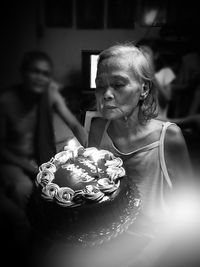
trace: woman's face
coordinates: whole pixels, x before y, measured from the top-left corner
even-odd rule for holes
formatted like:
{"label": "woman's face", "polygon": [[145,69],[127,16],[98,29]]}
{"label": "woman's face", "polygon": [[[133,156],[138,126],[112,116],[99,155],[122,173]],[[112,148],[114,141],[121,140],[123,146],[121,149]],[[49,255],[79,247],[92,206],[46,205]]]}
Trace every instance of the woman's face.
{"label": "woman's face", "polygon": [[114,57],[107,59],[103,60],[100,64],[97,71],[96,84],[96,94],[97,104],[102,114],[105,118],[110,120],[119,119],[131,116],[135,111],[137,114],[139,108],[138,103],[140,98],[141,90],[141,85],[134,75],[134,73],[130,66],[129,62],[127,57]]}

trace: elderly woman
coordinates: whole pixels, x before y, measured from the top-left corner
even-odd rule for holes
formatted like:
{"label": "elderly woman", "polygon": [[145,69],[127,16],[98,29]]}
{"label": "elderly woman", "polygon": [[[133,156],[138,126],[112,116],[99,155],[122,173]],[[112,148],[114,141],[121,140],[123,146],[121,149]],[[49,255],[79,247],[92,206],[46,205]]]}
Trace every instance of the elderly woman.
{"label": "elderly woman", "polygon": [[127,175],[130,181],[137,185],[141,196],[141,217],[143,217],[142,223],[148,227],[153,222],[158,222],[164,218],[168,211],[168,204],[169,196],[178,194],[179,189],[185,187],[192,176],[189,157],[186,145],[180,129],[177,125],[167,122],[163,122],[155,119],[157,110],[156,97],[156,84],[154,81],[154,72],[151,64],[140,49],[131,44],[118,44],[105,50],[100,54],[98,63],[96,81],[96,94],[97,106],[103,118],[93,119],[90,130],[89,139],[89,146],[94,146],[112,151],[115,155],[121,157],[123,160]]}
{"label": "elderly woman", "polygon": [[[153,80],[154,74],[148,61],[144,55],[139,49],[132,45],[118,45],[105,50],[100,54],[97,71],[96,84],[96,93],[98,109],[101,113],[103,117],[99,117],[92,120],[89,136],[89,145],[104,149],[107,149],[123,159],[127,174],[130,182],[130,186],[137,184],[139,190],[141,195],[141,218],[137,217],[136,222],[122,233],[108,242],[104,242],[100,245],[82,248],[73,248],[72,243],[67,246],[63,242],[53,245],[48,253],[44,253],[46,258],[46,264],[41,264],[40,266],[62,267],[66,265],[72,267],[80,266],[85,267],[98,267],[102,266],[117,267],[128,267],[132,266],[137,267],[147,267],[163,266],[162,264],[158,265],[154,265],[155,255],[162,250],[160,243],[162,236],[153,242],[149,234],[153,232],[151,227],[153,218],[160,222],[160,210],[166,210],[165,196],[170,189],[179,185],[179,181],[186,180],[183,178],[189,178],[190,166],[186,147],[183,138],[179,129],[176,125],[162,122],[152,118],[156,116],[156,107],[154,82]],[[91,221],[95,223],[92,217],[87,219]],[[154,257],[150,262],[149,255]],[[146,228],[150,226],[150,230]]]}

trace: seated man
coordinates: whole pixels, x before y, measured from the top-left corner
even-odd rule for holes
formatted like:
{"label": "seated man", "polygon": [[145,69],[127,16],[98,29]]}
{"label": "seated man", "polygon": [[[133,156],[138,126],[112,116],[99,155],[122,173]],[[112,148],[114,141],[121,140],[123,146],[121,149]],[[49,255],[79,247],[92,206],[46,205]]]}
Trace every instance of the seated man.
{"label": "seated man", "polygon": [[[31,51],[24,56],[21,67],[21,71],[23,80],[21,84],[12,87],[8,89],[2,94],[0,103],[0,171],[1,185],[8,196],[17,204],[24,209],[32,190],[32,179],[38,171],[38,165],[50,159],[56,152],[56,144],[55,132],[53,128],[53,121],[54,113],[58,114],[61,119],[65,122],[69,130],[66,134],[66,140],[68,134],[77,138],[82,145],[86,145],[87,140],[87,136],[83,127],[77,119],[67,107],[64,100],[59,92],[57,83],[52,80],[53,65],[51,59],[44,52],[38,51]],[[58,130],[56,134],[60,134]]]}

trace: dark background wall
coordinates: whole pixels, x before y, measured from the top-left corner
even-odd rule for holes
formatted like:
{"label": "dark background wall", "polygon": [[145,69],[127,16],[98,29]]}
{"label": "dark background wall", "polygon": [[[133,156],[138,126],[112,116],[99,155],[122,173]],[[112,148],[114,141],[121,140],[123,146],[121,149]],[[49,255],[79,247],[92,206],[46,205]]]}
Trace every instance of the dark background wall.
{"label": "dark background wall", "polygon": [[[164,38],[171,33],[173,39],[181,38],[182,34],[186,35],[193,30],[199,19],[195,14],[195,5],[191,1],[185,5],[180,1],[161,1],[164,8],[160,6],[159,1],[151,0],[126,0],[122,1],[102,0],[98,1],[84,0],[80,1],[76,0],[70,0],[64,1],[60,0],[38,1],[6,1],[2,2],[0,10],[1,15],[0,36],[1,40],[0,59],[0,69],[1,73],[0,82],[0,87],[13,83],[19,80],[18,66],[24,52],[30,49],[38,48],[47,51],[51,56],[55,64],[55,75],[57,79],[63,82],[67,85],[76,85],[81,86],[81,50],[86,49],[103,49],[117,42],[126,41],[136,41],[144,37],[157,37],[166,22],[170,25],[171,22],[175,22],[174,26],[165,30]],[[155,5],[154,3],[159,6],[160,25],[158,22],[156,27],[145,26],[142,20],[146,7]],[[179,28],[179,24],[184,25]],[[177,32],[173,32],[177,27]]]}
{"label": "dark background wall", "polygon": [[[66,86],[63,93],[69,100],[72,109],[76,106],[80,106],[80,96],[83,88],[81,62],[81,50],[102,50],[115,43],[128,41],[135,42],[142,38],[158,38],[167,41],[167,45],[163,46],[163,49],[176,51],[179,52],[191,45],[190,40],[192,35],[194,42],[198,40],[199,25],[200,25],[197,5],[196,1],[192,0],[188,3],[184,3],[180,0],[166,0],[164,1],[152,0],[55,0],[5,1],[1,1],[0,16],[0,90],[11,84],[20,81],[19,66],[23,53],[31,49],[41,49],[47,52],[52,57],[55,67],[55,78]],[[158,16],[154,20],[153,15],[145,22],[145,13],[155,7],[158,9]],[[89,102],[91,105],[91,97],[84,95],[83,99],[85,107]],[[79,107],[74,109],[75,112],[79,112]]]}

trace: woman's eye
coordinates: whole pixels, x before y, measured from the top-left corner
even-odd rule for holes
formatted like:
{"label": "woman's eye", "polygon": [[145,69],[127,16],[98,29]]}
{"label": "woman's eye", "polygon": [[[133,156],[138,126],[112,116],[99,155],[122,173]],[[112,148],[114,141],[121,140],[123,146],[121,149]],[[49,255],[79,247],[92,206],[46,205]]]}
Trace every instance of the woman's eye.
{"label": "woman's eye", "polygon": [[122,83],[117,83],[113,84],[114,89],[115,88],[119,88],[124,86],[124,84]]}

